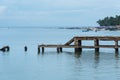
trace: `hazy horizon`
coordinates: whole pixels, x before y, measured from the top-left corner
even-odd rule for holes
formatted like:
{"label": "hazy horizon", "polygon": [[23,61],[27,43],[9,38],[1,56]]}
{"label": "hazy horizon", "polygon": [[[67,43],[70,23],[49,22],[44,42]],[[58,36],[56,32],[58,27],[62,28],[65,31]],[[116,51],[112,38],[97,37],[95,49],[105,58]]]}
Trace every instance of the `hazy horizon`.
{"label": "hazy horizon", "polygon": [[112,16],[119,15],[120,11],[120,1],[110,0],[89,0],[54,0],[30,0],[32,1],[26,0],[20,0],[22,1],[16,0],[1,0],[0,3],[0,26],[4,27],[9,26],[43,26],[47,27],[56,26],[98,26],[98,24],[96,22],[97,20],[102,19],[107,16]]}

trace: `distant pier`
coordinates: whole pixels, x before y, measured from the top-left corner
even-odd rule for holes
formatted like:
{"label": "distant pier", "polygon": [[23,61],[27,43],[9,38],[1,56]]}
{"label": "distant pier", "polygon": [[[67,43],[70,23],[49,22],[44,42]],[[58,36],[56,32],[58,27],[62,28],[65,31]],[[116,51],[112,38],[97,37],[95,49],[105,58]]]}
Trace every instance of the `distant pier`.
{"label": "distant pier", "polygon": [[[119,46],[118,42],[120,39],[120,37],[118,36],[76,36],[74,37],[64,44],[63,45],[51,44],[44,44],[38,45],[38,53],[42,52],[43,54],[45,50],[43,49],[48,48],[56,48],[57,50],[57,52],[62,52],[62,49],[65,48],[74,48],[75,52],[75,53],[80,52],[82,52],[82,49],[85,48],[91,48],[95,49],[95,52],[99,52],[99,49],[102,48],[114,48],[115,49],[115,53],[119,53],[120,44]],[[88,46],[83,46],[82,43],[83,40],[89,41],[93,40],[91,41],[95,41],[94,42],[93,46],[87,45]],[[116,42],[112,45],[105,45],[107,44],[101,45],[99,42],[101,41],[112,41]],[[72,45],[70,44],[75,43]]]}

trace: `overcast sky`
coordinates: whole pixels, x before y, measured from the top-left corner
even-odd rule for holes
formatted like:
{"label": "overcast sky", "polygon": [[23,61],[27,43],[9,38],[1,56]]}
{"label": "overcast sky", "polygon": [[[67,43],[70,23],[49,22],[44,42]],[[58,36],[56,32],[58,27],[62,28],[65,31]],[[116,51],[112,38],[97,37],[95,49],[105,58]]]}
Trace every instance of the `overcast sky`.
{"label": "overcast sky", "polygon": [[103,18],[107,16],[111,16],[120,15],[120,0],[0,0],[0,26],[95,26],[99,25],[95,22],[98,20]]}

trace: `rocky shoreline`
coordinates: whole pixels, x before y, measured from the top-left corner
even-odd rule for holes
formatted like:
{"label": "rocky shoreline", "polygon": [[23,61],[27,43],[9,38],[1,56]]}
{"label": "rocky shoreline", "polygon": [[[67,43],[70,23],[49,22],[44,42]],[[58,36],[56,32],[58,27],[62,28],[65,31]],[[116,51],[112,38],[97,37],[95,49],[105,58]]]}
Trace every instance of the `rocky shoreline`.
{"label": "rocky shoreline", "polygon": [[60,27],[57,29],[80,29],[84,31],[101,31],[106,30],[113,31],[120,30],[120,25],[118,26],[104,26],[92,27]]}

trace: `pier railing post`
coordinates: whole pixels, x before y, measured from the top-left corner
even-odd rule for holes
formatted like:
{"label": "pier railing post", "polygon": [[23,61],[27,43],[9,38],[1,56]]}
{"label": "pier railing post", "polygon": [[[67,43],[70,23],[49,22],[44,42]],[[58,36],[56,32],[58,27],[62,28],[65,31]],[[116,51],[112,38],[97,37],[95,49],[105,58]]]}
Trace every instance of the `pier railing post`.
{"label": "pier railing post", "polygon": [[100,40],[96,39],[94,41],[95,50],[95,54],[97,52],[99,52],[99,41]]}
{"label": "pier railing post", "polygon": [[77,48],[75,48],[75,53],[82,52],[82,48],[79,47],[80,45],[81,46],[82,45],[82,41],[81,40],[77,40],[75,37],[74,41],[74,45],[77,46],[79,46]]}

